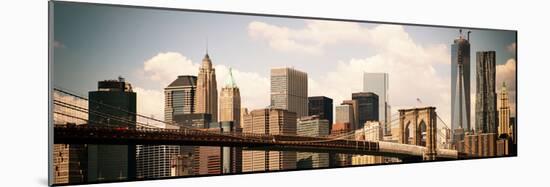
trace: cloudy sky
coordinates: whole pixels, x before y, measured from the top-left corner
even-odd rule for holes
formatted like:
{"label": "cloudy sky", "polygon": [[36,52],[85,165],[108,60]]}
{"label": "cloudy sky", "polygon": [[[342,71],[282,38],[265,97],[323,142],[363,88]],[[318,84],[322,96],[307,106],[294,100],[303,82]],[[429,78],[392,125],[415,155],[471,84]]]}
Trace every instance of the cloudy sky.
{"label": "cloudy sky", "polygon": [[[179,11],[75,4],[65,4],[57,2],[54,10],[54,85],[86,96],[88,91],[97,90],[97,81],[116,78],[122,76],[133,85],[138,97],[138,113],[163,118],[164,88],[179,75],[196,75],[208,42],[208,51],[216,70],[218,86],[222,87],[227,78],[229,66],[233,68],[235,79],[241,91],[242,106],[251,109],[265,108],[269,103],[269,70],[273,67],[293,67],[309,74],[309,96],[323,95],[334,99],[335,105],[351,97],[351,93],[362,91],[362,72],[389,72],[390,103],[393,110],[423,105],[436,106],[438,114],[450,125],[450,80],[450,46],[459,33],[457,28],[428,27],[281,18]],[[475,51],[494,50],[497,54],[497,84],[500,89],[501,82],[506,81],[510,88],[513,113],[515,115],[515,32],[483,30],[471,30],[472,81],[475,79]],[[475,80],[472,85],[472,97],[475,97]],[[415,98],[420,98],[424,104],[418,104]]]}

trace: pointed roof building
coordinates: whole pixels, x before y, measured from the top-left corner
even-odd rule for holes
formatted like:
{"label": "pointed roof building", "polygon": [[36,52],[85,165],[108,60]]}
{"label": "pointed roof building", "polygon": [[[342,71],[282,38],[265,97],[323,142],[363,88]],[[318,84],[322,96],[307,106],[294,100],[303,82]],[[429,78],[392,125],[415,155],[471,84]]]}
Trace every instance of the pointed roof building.
{"label": "pointed roof building", "polygon": [[232,73],[232,69],[230,67],[228,72],[229,76],[226,80],[225,85],[222,89],[220,95],[220,121],[233,121],[236,126],[240,127],[240,116],[241,104],[240,91],[236,84]]}
{"label": "pointed roof building", "polygon": [[201,67],[199,68],[199,72],[197,77],[196,100],[196,113],[202,113],[211,114],[212,122],[218,122],[218,96],[216,79],[215,70],[212,65],[212,62],[207,52],[202,61]]}
{"label": "pointed roof building", "polygon": [[510,126],[510,120],[511,114],[509,105],[509,101],[507,88],[505,82],[503,82],[500,94],[499,93],[500,98],[499,119],[499,125],[498,130],[499,136],[505,134],[506,134],[509,138],[512,134]]}

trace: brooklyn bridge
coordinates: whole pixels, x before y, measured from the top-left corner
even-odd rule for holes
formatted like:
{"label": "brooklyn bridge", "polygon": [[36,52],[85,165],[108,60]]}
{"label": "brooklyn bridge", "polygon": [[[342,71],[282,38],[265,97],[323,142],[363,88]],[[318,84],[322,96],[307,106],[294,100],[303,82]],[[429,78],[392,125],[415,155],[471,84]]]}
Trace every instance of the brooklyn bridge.
{"label": "brooklyn bridge", "polygon": [[[353,139],[354,131],[339,134],[320,137],[313,137],[290,135],[261,134],[237,132],[227,132],[216,130],[181,127],[177,129],[163,128],[170,123],[136,113],[137,120],[123,119],[109,114],[91,110],[74,104],[66,100],[53,98],[54,114],[68,118],[73,118],[84,122],[78,125],[72,124],[54,124],[53,133],[54,144],[100,144],[173,145],[215,146],[234,147],[241,147],[245,150],[265,150],[338,153],[382,156],[399,158],[403,160],[444,160],[457,159],[463,155],[454,150],[437,148],[437,136],[442,136],[437,128],[437,122],[442,120],[436,115],[435,107],[428,107],[399,110],[399,114],[392,121],[391,125],[398,128],[398,142],[359,140]],[[107,124],[93,125],[98,123],[89,120],[84,117],[89,112],[115,120],[127,122],[136,126],[111,126]],[[55,92],[64,94],[86,102],[87,98],[56,88]],[[411,133],[409,129],[414,129]],[[76,115],[78,113],[85,115]]]}

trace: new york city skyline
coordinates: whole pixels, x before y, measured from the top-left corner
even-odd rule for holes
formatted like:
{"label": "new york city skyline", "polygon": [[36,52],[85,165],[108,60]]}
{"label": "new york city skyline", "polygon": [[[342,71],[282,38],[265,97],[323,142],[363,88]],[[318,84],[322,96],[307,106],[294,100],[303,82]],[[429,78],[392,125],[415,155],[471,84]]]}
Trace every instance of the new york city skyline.
{"label": "new york city skyline", "polygon": [[[385,72],[389,74],[389,99],[393,109],[420,105],[415,98],[420,98],[423,104],[436,106],[444,121],[450,121],[450,45],[458,36],[458,29],[448,28],[312,20],[236,15],[227,15],[221,19],[219,14],[110,7],[72,5],[67,7],[59,6],[56,10],[54,52],[55,86],[65,87],[79,93],[95,90],[96,81],[123,76],[133,84],[138,96],[138,112],[163,119],[163,89],[179,75],[196,75],[201,60],[207,49],[217,73],[218,91],[225,84],[229,67],[233,68],[235,80],[241,90],[242,106],[251,109],[265,108],[269,103],[269,70],[274,67],[292,67],[308,73],[309,96],[323,95],[332,98],[337,103],[350,98],[350,93],[362,91],[362,72]],[[510,89],[511,116],[515,116],[515,32],[471,29],[471,54],[483,50],[495,50],[497,55],[497,86],[505,80]],[[323,85],[331,85],[331,89],[326,89]],[[472,101],[476,91],[472,89]],[[475,72],[475,65],[470,71]],[[471,73],[473,81],[475,73]]]}
{"label": "new york city skyline", "polygon": [[51,102],[53,137],[52,159],[50,167],[54,184],[71,184],[164,178],[170,177],[217,175],[385,164],[409,163],[513,156],[517,156],[516,83],[516,32],[512,31],[364,22],[336,21],[279,17],[93,5],[74,3],[56,3],[53,7],[53,37],[50,44],[53,55],[52,70],[53,80]]}

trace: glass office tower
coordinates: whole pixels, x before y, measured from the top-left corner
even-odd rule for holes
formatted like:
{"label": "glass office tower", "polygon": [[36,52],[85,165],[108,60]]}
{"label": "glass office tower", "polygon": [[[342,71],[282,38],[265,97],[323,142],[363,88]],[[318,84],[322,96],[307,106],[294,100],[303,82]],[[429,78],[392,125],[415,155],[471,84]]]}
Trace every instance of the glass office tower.
{"label": "glass office tower", "polygon": [[454,42],[451,46],[451,118],[451,125],[453,136],[453,143],[463,139],[464,133],[471,130],[470,121],[470,54],[469,31],[468,34],[468,38],[464,38],[462,34],[462,30],[460,30],[460,34],[458,38],[454,40]]}

